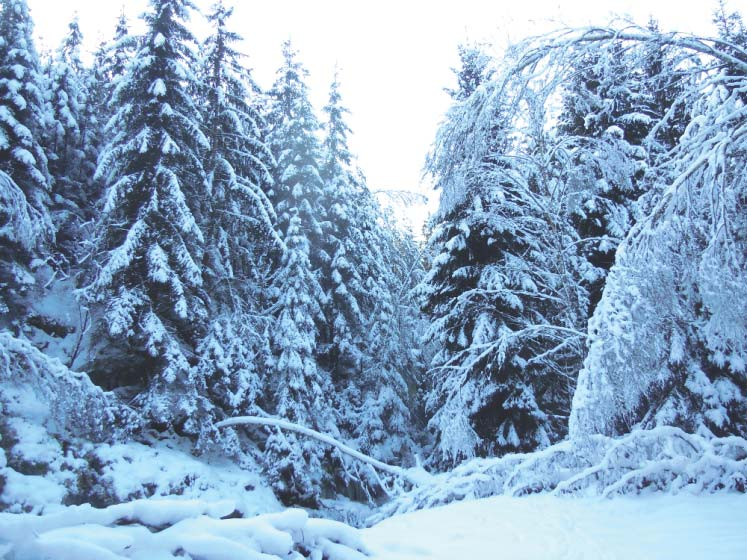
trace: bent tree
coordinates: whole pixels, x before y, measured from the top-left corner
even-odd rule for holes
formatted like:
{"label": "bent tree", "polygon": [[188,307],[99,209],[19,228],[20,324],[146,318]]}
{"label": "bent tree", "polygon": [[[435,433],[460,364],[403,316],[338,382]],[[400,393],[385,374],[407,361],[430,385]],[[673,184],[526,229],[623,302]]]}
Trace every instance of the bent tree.
{"label": "bent tree", "polygon": [[[742,96],[747,66],[747,51],[732,42],[629,26],[565,30],[515,44],[470,95],[455,102],[438,136],[428,167],[444,192],[431,245],[436,256],[429,276],[423,284],[424,308],[434,322],[429,337],[440,348],[431,367],[430,426],[437,439],[435,461],[447,464],[472,455],[539,448],[569,432],[572,436],[623,433],[635,426],[675,425],[690,431],[702,429],[718,434],[745,434],[747,322],[746,318],[745,182],[738,170],[744,167],[746,110]],[[606,97],[586,112],[576,100],[576,130],[566,125],[553,108],[569,97],[592,62],[597,76],[609,76],[621,52],[638,66],[627,76],[612,76],[637,98],[593,135],[582,125],[600,121]],[[613,264],[594,263],[583,248],[591,243],[600,248],[615,247]],[[623,191],[633,194],[624,201],[627,218],[621,221],[615,204],[593,205]],[[661,70],[656,80],[641,78],[653,63]],[[591,290],[598,301],[586,329]],[[595,229],[587,227],[597,212]]]}

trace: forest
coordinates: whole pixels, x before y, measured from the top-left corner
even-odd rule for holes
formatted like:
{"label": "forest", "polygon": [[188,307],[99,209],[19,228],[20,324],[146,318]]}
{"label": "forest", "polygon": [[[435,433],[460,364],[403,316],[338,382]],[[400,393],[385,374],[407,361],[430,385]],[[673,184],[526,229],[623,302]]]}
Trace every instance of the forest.
{"label": "forest", "polygon": [[[119,549],[72,527],[99,523],[102,532],[140,523],[167,558],[362,558],[370,555],[354,528],[402,514],[454,502],[501,496],[743,495],[747,486],[747,156],[747,25],[722,0],[713,6],[713,38],[661,30],[655,19],[642,26],[621,19],[600,27],[564,28],[498,49],[484,43],[462,43],[446,114],[423,168],[441,197],[425,228],[425,240],[404,229],[369,185],[350,148],[343,82],[334,79],[321,112],[312,107],[302,57],[287,40],[273,86],[260,88],[240,51],[240,26],[222,0],[201,15],[190,0],[150,0],[143,34],[134,34],[124,14],[88,62],[77,19],[57,49],[41,56],[34,45],[33,22],[25,0],[0,0],[0,513],[0,558],[129,558],[146,549],[140,532]],[[200,515],[211,534],[246,550],[197,545],[184,524]],[[199,17],[211,26],[207,39],[197,40],[189,27]]]}

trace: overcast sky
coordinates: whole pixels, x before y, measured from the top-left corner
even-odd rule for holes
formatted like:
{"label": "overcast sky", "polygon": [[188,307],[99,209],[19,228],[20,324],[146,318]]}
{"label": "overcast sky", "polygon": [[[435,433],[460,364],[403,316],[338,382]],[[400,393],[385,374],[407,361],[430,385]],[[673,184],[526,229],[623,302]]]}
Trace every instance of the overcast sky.
{"label": "overcast sky", "polygon": [[[225,0],[236,7],[232,27],[245,37],[243,49],[259,83],[268,88],[280,63],[280,43],[290,37],[311,75],[309,82],[314,103],[319,109],[324,103],[335,65],[339,65],[344,101],[352,113],[348,122],[355,133],[351,143],[372,189],[428,189],[420,180],[421,166],[449,100],[442,88],[454,85],[451,68],[457,64],[456,45],[465,40],[484,40],[499,44],[563,24],[607,23],[612,13],[628,14],[642,24],[652,15],[660,21],[662,29],[712,34],[711,15],[717,0],[680,1],[630,0],[559,1],[555,0],[480,1],[476,0],[378,0],[374,1],[346,0]],[[92,51],[101,40],[110,38],[123,3],[117,0],[28,0],[36,26],[37,37],[48,47],[56,48],[75,12],[79,14],[81,28]],[[138,17],[147,6],[147,0],[126,0],[124,9],[134,27],[140,23]],[[747,13],[747,0],[730,0],[729,7]],[[193,28],[198,35],[204,28],[200,15],[193,15]],[[200,9],[207,10],[214,0],[195,0]]]}

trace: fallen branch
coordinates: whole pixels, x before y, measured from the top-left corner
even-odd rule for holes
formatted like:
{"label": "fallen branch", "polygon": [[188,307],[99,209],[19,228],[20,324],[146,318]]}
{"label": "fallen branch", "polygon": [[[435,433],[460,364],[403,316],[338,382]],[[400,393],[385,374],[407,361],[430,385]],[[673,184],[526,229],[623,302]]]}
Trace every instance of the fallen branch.
{"label": "fallen branch", "polygon": [[343,453],[352,457],[377,469],[394,475],[403,478],[415,486],[420,486],[430,481],[431,475],[423,469],[407,469],[387,464],[364,454],[342,443],[330,436],[294,423],[280,419],[251,416],[242,416],[221,421],[214,425],[218,428],[239,425],[255,425],[275,427],[291,431],[310,437],[334,447]]}

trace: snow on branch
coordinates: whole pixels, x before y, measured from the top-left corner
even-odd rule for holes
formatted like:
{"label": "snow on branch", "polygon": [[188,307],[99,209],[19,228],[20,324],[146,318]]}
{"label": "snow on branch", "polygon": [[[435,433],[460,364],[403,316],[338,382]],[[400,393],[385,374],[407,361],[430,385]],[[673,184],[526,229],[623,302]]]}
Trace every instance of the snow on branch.
{"label": "snow on branch", "polygon": [[510,454],[499,458],[475,459],[463,463],[451,472],[434,476],[431,482],[397,498],[383,508],[381,516],[433,507],[456,501],[499,495],[520,496],[535,493],[549,493],[557,495],[589,495],[607,497],[624,494],[638,494],[650,491],[709,493],[720,491],[747,492],[747,440],[734,436],[719,438],[687,433],[676,427],[661,426],[650,430],[637,430],[616,439],[600,435],[564,441],[542,450],[525,454]]}
{"label": "snow on branch", "polygon": [[[612,41],[649,42],[660,45],[673,46],[711,57],[722,63],[733,65],[747,73],[747,51],[738,45],[721,39],[703,37],[682,33],[665,33],[655,32],[636,25],[630,25],[623,28],[605,27],[589,27],[578,29],[565,29],[535,38],[518,45],[529,45],[512,71],[520,72],[535,65],[552,52]],[[536,46],[531,46],[536,41],[541,43]],[[738,53],[742,58],[731,54]]]}
{"label": "snow on branch", "polygon": [[43,217],[28,202],[23,192],[10,176],[0,170],[0,240],[5,239],[11,243],[15,243],[27,251],[36,247],[39,242],[49,237]]}
{"label": "snow on branch", "polygon": [[217,428],[239,425],[253,425],[274,427],[295,432],[310,437],[334,447],[343,453],[373,467],[378,470],[392,474],[406,480],[415,486],[426,484],[430,481],[430,475],[424,469],[407,469],[387,464],[364,454],[342,443],[330,436],[294,423],[280,419],[251,416],[242,416],[229,419],[216,423]]}
{"label": "snow on branch", "polygon": [[108,433],[114,411],[114,404],[108,395],[92,383],[86,374],[70,370],[56,358],[49,357],[39,350],[30,342],[24,339],[14,337],[10,332],[0,332],[0,383],[3,387],[0,403],[21,393],[31,392],[36,400],[47,404],[53,412],[53,416],[60,426],[97,439]]}

